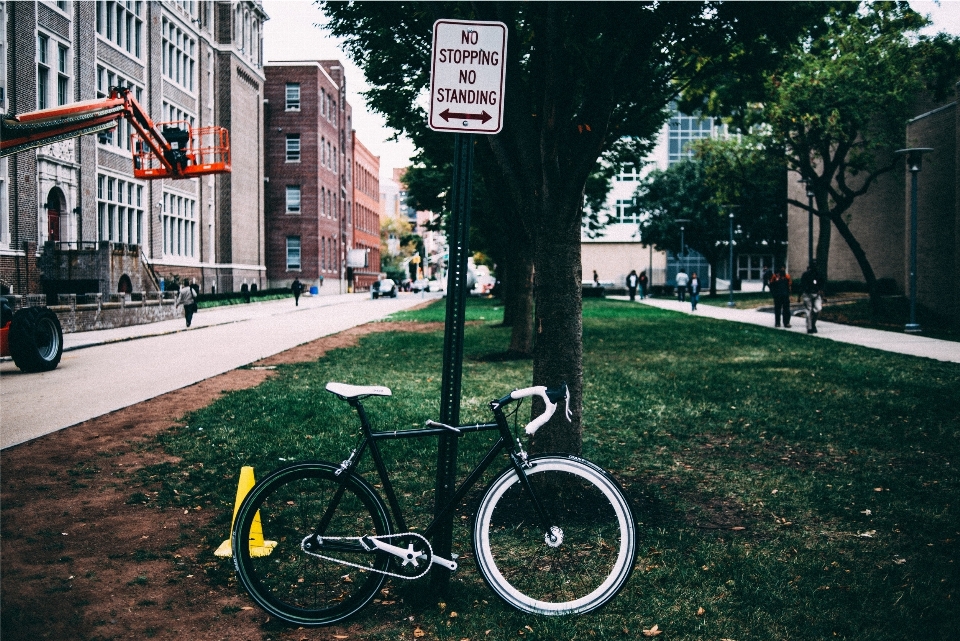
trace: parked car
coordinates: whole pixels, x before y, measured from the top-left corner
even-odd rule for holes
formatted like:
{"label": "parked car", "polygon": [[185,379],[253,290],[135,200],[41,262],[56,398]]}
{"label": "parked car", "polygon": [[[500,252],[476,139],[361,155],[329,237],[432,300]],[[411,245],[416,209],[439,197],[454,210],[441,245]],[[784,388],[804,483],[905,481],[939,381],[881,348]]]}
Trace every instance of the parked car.
{"label": "parked car", "polygon": [[411,291],[413,292],[430,291],[430,287],[428,279],[418,279],[413,281],[411,287]]}
{"label": "parked car", "polygon": [[371,287],[371,296],[374,300],[380,297],[388,297],[397,298],[398,287],[393,279],[383,279],[373,283]]}

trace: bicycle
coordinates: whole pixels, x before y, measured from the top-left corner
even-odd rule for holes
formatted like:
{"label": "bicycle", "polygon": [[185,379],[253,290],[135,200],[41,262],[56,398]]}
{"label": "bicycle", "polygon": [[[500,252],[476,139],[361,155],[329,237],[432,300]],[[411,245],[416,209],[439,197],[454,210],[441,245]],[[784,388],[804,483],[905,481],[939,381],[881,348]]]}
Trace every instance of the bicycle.
{"label": "bicycle", "polygon": [[[560,400],[566,401],[566,418],[570,421],[569,392],[565,384],[551,389],[541,386],[520,389],[489,403],[495,422],[453,426],[427,420],[426,427],[394,431],[374,431],[360,400],[374,396],[392,396],[390,388],[329,382],[326,389],[355,408],[361,424],[359,443],[339,465],[321,461],[296,463],[276,470],[255,485],[238,508],[232,536],[235,569],[244,587],[258,605],[274,616],[297,626],[332,625],[356,613],[375,597],[387,577],[411,580],[424,576],[434,564],[454,572],[458,566],[456,558],[446,559],[435,555],[428,539],[504,449],[511,463],[489,483],[476,512],[472,536],[476,562],[484,581],[508,605],[525,612],[544,615],[582,614],[596,610],[612,599],[625,585],[633,569],[637,549],[635,520],[628,500],[618,483],[603,469],[578,456],[559,454],[529,456],[510,428],[505,406],[527,397],[540,396],[547,410],[524,428],[531,435],[552,417]],[[378,441],[491,431],[499,431],[499,438],[453,493],[449,501],[421,533],[409,530],[378,446]],[[356,469],[365,452],[369,451],[387,502]],[[250,547],[265,537],[277,542],[270,555],[254,555]]]}

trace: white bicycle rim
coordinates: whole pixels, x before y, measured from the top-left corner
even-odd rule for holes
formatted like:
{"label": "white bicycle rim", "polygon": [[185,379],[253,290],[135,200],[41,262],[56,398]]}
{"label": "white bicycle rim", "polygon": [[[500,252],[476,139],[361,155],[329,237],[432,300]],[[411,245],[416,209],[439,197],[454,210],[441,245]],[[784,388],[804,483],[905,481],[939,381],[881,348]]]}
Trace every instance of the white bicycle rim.
{"label": "white bicycle rim", "polygon": [[519,481],[516,471],[511,470],[495,480],[483,498],[477,516],[474,534],[475,551],[480,568],[494,591],[508,603],[520,610],[531,613],[554,616],[589,612],[603,605],[617,593],[632,571],[636,545],[635,527],[630,509],[621,491],[603,474],[589,465],[570,459],[555,457],[546,457],[532,460],[534,467],[527,470],[528,476],[554,471],[572,474],[590,482],[604,494],[613,507],[617,517],[620,535],[618,554],[608,577],[596,588],[586,595],[572,601],[558,603],[540,600],[530,597],[516,589],[501,573],[491,552],[489,535],[492,516],[498,503],[506,491]]}

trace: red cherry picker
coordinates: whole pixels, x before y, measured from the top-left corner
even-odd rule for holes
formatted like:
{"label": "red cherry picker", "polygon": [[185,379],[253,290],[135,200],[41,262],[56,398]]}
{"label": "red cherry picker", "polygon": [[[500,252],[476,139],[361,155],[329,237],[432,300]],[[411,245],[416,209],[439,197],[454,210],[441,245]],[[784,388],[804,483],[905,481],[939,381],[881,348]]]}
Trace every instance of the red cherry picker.
{"label": "red cherry picker", "polygon": [[[109,98],[83,101],[22,114],[3,116],[0,120],[0,157],[88,134],[96,134],[115,128],[122,118],[131,124],[131,145],[134,177],[144,179],[184,179],[204,175],[231,172],[229,138],[226,128],[216,126],[195,128],[185,121],[155,123],[126,87],[112,87]],[[0,298],[0,356],[11,355],[19,368],[26,372],[48,371],[56,368],[61,358],[63,343],[61,326],[55,314],[44,307],[23,308],[14,314],[5,299]]]}

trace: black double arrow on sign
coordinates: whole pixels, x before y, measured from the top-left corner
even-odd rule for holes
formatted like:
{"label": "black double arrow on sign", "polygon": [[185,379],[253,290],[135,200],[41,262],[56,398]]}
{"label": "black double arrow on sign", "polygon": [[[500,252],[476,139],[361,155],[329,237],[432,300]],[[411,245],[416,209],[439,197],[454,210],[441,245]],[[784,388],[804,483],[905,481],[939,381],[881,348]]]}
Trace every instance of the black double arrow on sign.
{"label": "black double arrow on sign", "polygon": [[479,120],[484,124],[493,118],[493,117],[484,110],[479,114],[458,113],[452,112],[448,108],[439,114],[444,120],[449,122],[450,119],[459,120]]}

